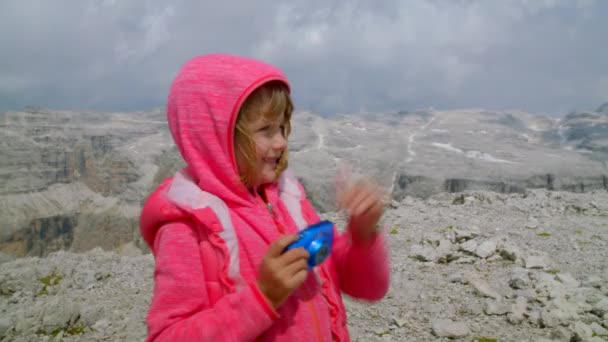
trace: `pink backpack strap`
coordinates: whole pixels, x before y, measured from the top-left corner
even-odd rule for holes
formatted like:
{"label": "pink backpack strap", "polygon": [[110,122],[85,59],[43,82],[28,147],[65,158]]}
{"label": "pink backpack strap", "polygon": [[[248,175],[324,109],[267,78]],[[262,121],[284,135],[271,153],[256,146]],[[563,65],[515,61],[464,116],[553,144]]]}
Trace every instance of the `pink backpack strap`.
{"label": "pink backpack strap", "polygon": [[[239,260],[239,247],[237,238],[228,208],[224,202],[218,197],[199,188],[186,173],[182,170],[175,175],[171,184],[167,192],[168,199],[181,209],[191,214],[198,222],[203,224],[207,230],[207,239],[214,247],[223,252],[223,256],[227,262],[220,263],[225,271],[219,273],[226,275],[229,279],[224,279],[225,282],[234,284],[237,289],[244,288],[245,284],[240,273]],[[208,215],[204,214],[210,209],[216,218],[215,222],[209,222]],[[231,292],[235,290],[232,287]]]}

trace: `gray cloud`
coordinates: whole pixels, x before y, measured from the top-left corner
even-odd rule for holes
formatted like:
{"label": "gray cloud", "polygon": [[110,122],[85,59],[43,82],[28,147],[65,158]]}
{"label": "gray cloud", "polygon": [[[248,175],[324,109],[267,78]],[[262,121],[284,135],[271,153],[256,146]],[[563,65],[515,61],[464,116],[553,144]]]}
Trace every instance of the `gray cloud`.
{"label": "gray cloud", "polygon": [[318,0],[234,2],[163,1],[71,0],[56,1],[30,0],[1,2],[0,10],[0,108],[17,108],[29,105],[110,110],[143,109],[163,105],[170,82],[182,63],[196,55],[212,52],[225,52],[252,56],[266,60],[283,68],[291,79],[298,108],[327,113],[362,111],[387,111],[428,107],[443,108],[482,107],[492,109],[516,109],[560,115],[569,110],[593,108],[608,100],[608,49],[606,43],[608,3],[603,1],[539,0],[480,1],[471,0],[449,1],[322,1]]}

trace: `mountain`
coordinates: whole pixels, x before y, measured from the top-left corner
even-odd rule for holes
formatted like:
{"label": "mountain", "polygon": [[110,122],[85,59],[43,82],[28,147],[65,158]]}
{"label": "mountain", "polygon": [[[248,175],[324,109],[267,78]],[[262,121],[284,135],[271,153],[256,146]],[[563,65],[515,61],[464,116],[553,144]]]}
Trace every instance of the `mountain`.
{"label": "mountain", "polygon": [[[503,193],[523,192],[532,188],[581,192],[607,188],[608,105],[603,105],[595,112],[573,113],[560,120],[521,112],[495,112],[477,109],[453,111],[404,111],[396,113],[365,113],[324,117],[308,112],[294,113],[290,143],[290,166],[303,183],[317,209],[324,212],[334,210],[335,174],[344,165],[349,165],[353,173],[372,175],[397,202],[408,196],[426,198],[436,193],[472,190],[488,190]],[[0,150],[3,156],[0,160],[0,253],[18,256],[43,256],[55,250],[85,251],[97,246],[110,250],[132,245],[145,249],[139,236],[137,223],[142,201],[159,182],[185,165],[170,138],[163,111],[117,113],[81,113],[31,108],[23,111],[0,113]]]}

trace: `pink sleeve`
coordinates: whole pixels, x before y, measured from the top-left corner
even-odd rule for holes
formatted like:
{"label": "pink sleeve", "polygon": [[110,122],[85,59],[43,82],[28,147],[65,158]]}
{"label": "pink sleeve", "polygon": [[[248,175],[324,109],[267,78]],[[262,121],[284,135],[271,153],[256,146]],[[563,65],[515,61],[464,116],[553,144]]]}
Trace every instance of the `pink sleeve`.
{"label": "pink sleeve", "polygon": [[[381,233],[377,233],[372,242],[367,244],[353,243],[349,231],[339,234],[336,229],[334,232],[336,237],[332,250],[332,257],[335,261],[341,290],[352,297],[373,301],[382,299],[388,290],[390,278],[390,269],[388,252],[384,238]],[[301,204],[305,215],[310,221],[315,222],[320,220],[314,208],[306,198],[302,198]],[[300,185],[301,191],[305,189]]]}
{"label": "pink sleeve", "polygon": [[353,243],[349,232],[345,232],[337,238],[332,252],[336,264],[341,290],[353,297],[373,301],[382,299],[387,292],[389,287],[390,275],[390,268],[388,254],[384,237],[381,233],[376,234],[372,242],[367,244]]}
{"label": "pink sleeve", "polygon": [[198,240],[193,228],[183,221],[165,225],[159,231],[155,239],[155,257],[156,263],[154,276],[155,284],[150,310],[147,317],[148,331],[147,341],[249,341],[253,340],[269,328],[277,317],[254,283],[237,292],[223,296],[211,307],[205,283],[203,265],[198,247]]}

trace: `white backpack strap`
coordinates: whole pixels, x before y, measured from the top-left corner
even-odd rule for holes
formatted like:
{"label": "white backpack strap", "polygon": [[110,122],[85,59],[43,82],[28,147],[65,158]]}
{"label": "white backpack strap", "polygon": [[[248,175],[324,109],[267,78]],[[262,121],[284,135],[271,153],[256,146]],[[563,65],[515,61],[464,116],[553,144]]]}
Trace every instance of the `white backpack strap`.
{"label": "white backpack strap", "polygon": [[287,169],[282,174],[279,180],[279,195],[286,207],[290,215],[296,224],[299,230],[306,228],[308,224],[303,215],[301,204],[301,200],[303,196],[296,177]]}
{"label": "white backpack strap", "polygon": [[182,209],[189,212],[198,209],[202,209],[208,207],[212,210],[222,225],[223,229],[219,234],[226,245],[229,252],[229,264],[228,275],[235,283],[237,289],[243,287],[244,283],[240,273],[239,262],[239,247],[237,237],[226,204],[218,197],[202,190],[186,175],[180,170],[174,177],[167,194],[169,199],[175,204]]}

